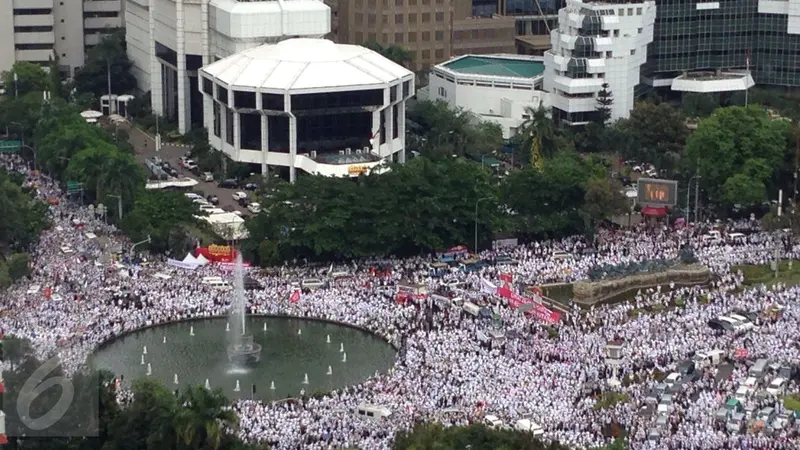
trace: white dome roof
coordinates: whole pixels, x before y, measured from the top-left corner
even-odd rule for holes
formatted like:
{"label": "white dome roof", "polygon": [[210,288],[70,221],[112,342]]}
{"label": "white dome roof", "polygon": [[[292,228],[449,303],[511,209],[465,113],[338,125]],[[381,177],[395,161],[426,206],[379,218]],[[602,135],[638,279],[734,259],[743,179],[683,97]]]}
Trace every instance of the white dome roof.
{"label": "white dome roof", "polygon": [[353,86],[382,86],[394,82],[412,74],[409,70],[362,46],[338,44],[325,39],[297,38],[287,40],[274,44],[268,44],[244,51],[217,61],[200,70],[207,75],[233,88],[261,88],[267,90],[299,90],[333,88]]}

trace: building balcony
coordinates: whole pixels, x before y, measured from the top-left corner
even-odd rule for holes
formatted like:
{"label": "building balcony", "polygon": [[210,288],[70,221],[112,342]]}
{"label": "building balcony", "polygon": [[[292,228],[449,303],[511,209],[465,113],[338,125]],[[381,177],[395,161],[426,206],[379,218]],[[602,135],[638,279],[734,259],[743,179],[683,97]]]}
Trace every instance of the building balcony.
{"label": "building balcony", "polygon": [[52,14],[47,14],[45,15],[16,15],[13,20],[15,28],[16,27],[55,26],[54,18]]}
{"label": "building balcony", "polygon": [[561,110],[572,113],[577,112],[588,112],[596,110],[597,106],[597,101],[593,96],[585,97],[573,97],[556,94],[550,95],[551,106],[555,107]]}
{"label": "building balcony", "polygon": [[55,44],[55,37],[54,32],[50,32],[35,32],[15,33],[14,38],[15,44]]}
{"label": "building balcony", "polygon": [[84,28],[89,30],[104,29],[109,29],[109,31],[112,29],[117,28],[122,26],[122,21],[121,17],[114,17],[108,18],[102,17],[104,18],[88,18],[84,19]]}
{"label": "building balcony", "polygon": [[[12,4],[14,9],[52,9],[54,6],[54,0],[13,0]],[[14,17],[20,17],[19,15]]]}
{"label": "building balcony", "polygon": [[551,88],[557,90],[570,94],[593,94],[601,90],[604,79],[602,78],[571,78],[563,76],[554,76],[551,82]]}
{"label": "building balcony", "polygon": [[51,48],[47,50],[16,50],[16,61],[42,62],[47,62],[54,58],[54,52]]}
{"label": "building balcony", "polygon": [[85,0],[83,6],[84,13],[97,12],[120,12],[122,9],[121,0]]}

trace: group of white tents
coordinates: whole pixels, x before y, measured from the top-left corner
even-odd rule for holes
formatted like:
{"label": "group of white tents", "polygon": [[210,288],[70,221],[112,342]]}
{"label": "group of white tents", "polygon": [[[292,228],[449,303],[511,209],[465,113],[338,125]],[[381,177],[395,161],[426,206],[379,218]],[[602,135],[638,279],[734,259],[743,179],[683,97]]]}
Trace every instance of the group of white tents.
{"label": "group of white tents", "polygon": [[185,257],[182,261],[172,259],[168,260],[168,264],[177,267],[193,270],[206,265],[210,263],[208,259],[201,254],[196,257],[189,253]]}

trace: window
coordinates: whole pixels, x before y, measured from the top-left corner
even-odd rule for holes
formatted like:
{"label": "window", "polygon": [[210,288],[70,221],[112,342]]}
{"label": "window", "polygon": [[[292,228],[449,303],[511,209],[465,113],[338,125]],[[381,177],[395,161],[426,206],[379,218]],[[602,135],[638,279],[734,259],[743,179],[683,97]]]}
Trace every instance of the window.
{"label": "window", "polygon": [[53,26],[19,26],[14,28],[14,33],[25,33],[46,32],[53,32]]}
{"label": "window", "polygon": [[643,10],[640,6],[636,11],[637,15],[642,15]]}
{"label": "window", "polygon": [[387,14],[383,14],[382,17],[382,22],[384,25],[388,25],[388,16]]}
{"label": "window", "polygon": [[422,23],[429,23],[430,21],[430,13],[422,13],[421,17],[422,19]]}
{"label": "window", "polygon": [[395,19],[394,17],[395,24],[403,24],[404,22],[404,14],[395,14]]}
{"label": "window", "polygon": [[15,50],[53,50],[53,44],[41,43],[32,43],[30,44],[15,44]]}
{"label": "window", "polygon": [[410,13],[408,19],[409,24],[416,24],[417,22],[417,13]]}
{"label": "window", "polygon": [[624,8],[620,8],[618,11],[618,15],[620,16],[624,16]]}
{"label": "window", "polygon": [[417,4],[417,0],[409,0],[409,2],[408,2],[410,6],[416,6]]}
{"label": "window", "polygon": [[439,49],[435,50],[435,57],[437,60],[438,61],[442,60],[444,56],[443,49]]}
{"label": "window", "polygon": [[395,5],[398,6],[403,6],[403,0],[395,0]]}
{"label": "window", "polygon": [[444,38],[444,32],[442,31],[436,31],[435,34],[435,40],[438,41],[442,41]]}
{"label": "window", "polygon": [[444,13],[442,12],[436,12],[435,15],[435,19],[437,23],[440,23],[444,21]]}
{"label": "window", "polygon": [[422,59],[425,60],[429,60],[430,58],[430,50],[423,50],[422,53]]}
{"label": "window", "polygon": [[359,31],[358,30],[355,34],[355,41],[358,42],[363,42],[363,32]]}
{"label": "window", "polygon": [[51,8],[30,8],[26,9],[13,9],[13,15],[49,15],[53,12]]}
{"label": "window", "polygon": [[118,11],[97,11],[95,12],[84,12],[83,17],[86,18],[113,18],[118,17]]}
{"label": "window", "polygon": [[628,8],[627,10],[627,14],[628,16],[632,16],[633,14],[633,8]]}
{"label": "window", "polygon": [[360,26],[361,25],[363,24],[363,14],[361,13],[356,13],[355,16],[355,24]]}
{"label": "window", "polygon": [[607,51],[606,54],[606,58],[612,58],[612,51]]}
{"label": "window", "polygon": [[404,39],[403,38],[403,33],[397,32],[396,32],[394,36],[394,42],[395,44],[399,44],[403,43]]}
{"label": "window", "polygon": [[440,97],[447,98],[447,91],[443,88],[445,87],[439,87],[437,92]]}
{"label": "window", "polygon": [[633,55],[631,56],[635,55],[635,49],[631,49],[633,50],[630,50],[630,55]]}
{"label": "window", "polygon": [[422,41],[425,42],[429,42],[430,40],[430,32],[428,31],[423,31],[422,34]]}
{"label": "window", "polygon": [[643,28],[638,28],[637,32],[639,33],[637,34],[642,34],[643,32]]}
{"label": "window", "polygon": [[368,40],[373,41],[377,40],[377,36],[376,33],[372,32],[368,33]]}
{"label": "window", "polygon": [[620,34],[620,30],[616,29],[614,30],[613,31],[613,36],[615,37],[619,37]]}
{"label": "window", "polygon": [[411,43],[416,42],[417,40],[417,33],[415,32],[409,32],[408,35],[408,42]]}

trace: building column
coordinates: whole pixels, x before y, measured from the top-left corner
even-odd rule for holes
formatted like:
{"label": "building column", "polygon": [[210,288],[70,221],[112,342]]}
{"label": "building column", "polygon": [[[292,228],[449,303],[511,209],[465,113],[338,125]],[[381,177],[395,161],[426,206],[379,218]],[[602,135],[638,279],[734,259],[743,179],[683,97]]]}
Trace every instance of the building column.
{"label": "building column", "polygon": [[161,65],[156,56],[155,40],[155,16],[156,0],[149,0],[148,6],[149,16],[149,37],[150,42],[149,46],[150,60],[150,80],[151,106],[153,113],[160,116],[164,116],[163,100],[162,95],[163,95],[162,72]]}
{"label": "building column", "polygon": [[235,151],[233,156],[235,161],[239,161],[239,155],[241,148],[240,117],[240,113],[234,110],[233,113],[233,143]]}
{"label": "building column", "polygon": [[170,119],[174,117],[176,112],[175,96],[176,90],[175,81],[175,71],[172,67],[162,64],[163,70],[164,82],[165,88],[164,86],[165,108],[165,116],[169,117]]}
{"label": "building column", "polygon": [[398,162],[402,163],[406,162],[406,105],[406,99],[402,99],[398,104],[398,116],[397,120],[398,126],[398,137],[400,141],[400,149],[398,153]]}
{"label": "building column", "polygon": [[267,162],[269,149],[268,141],[269,143],[268,117],[262,110],[260,119],[261,121],[261,166],[263,176],[268,176],[268,166]]}
{"label": "building column", "polygon": [[380,109],[372,113],[371,140],[372,152],[377,155],[380,155],[380,144],[381,138],[380,133],[381,129],[380,122]]}
{"label": "building column", "polygon": [[296,174],[295,161],[297,153],[297,119],[293,114],[289,113],[289,153],[290,161],[289,168],[290,182],[293,183],[296,181]]}
{"label": "building column", "polygon": [[188,76],[186,72],[185,38],[184,19],[184,0],[176,0],[176,16],[177,70],[178,120],[178,131],[183,134],[188,133],[190,126],[189,101],[190,97],[188,90]]}
{"label": "building column", "polygon": [[205,66],[211,63],[210,51],[209,28],[209,8],[208,6],[209,0],[201,0],[201,40],[202,52],[201,56],[202,60],[202,65]]}
{"label": "building column", "polygon": [[386,133],[387,153],[387,157],[393,157],[394,149],[393,143],[394,129],[393,117],[394,115],[394,106],[390,104],[390,106],[386,109],[385,118],[385,124],[384,128]]}
{"label": "building column", "polygon": [[[221,104],[220,107],[220,144],[221,142],[220,150],[224,151],[227,144],[227,114],[228,106]],[[212,132],[213,135],[213,129]]]}

